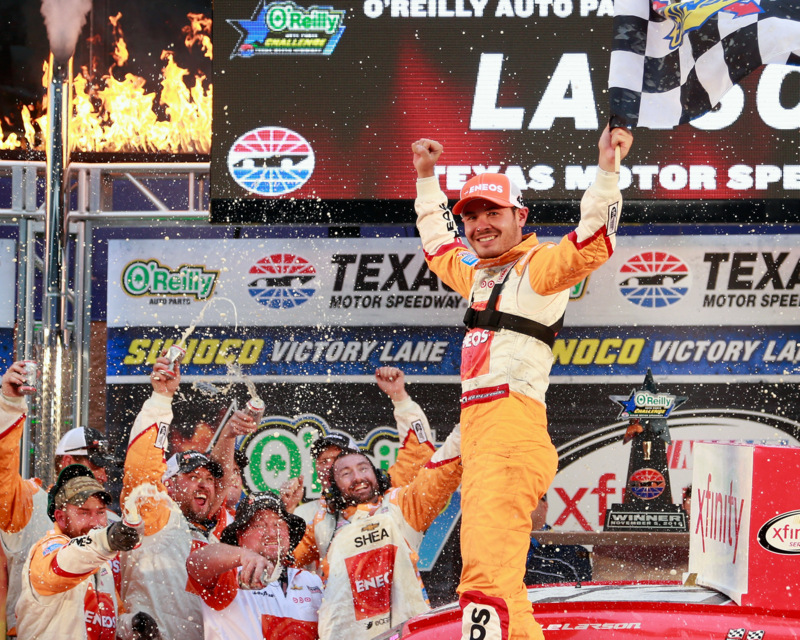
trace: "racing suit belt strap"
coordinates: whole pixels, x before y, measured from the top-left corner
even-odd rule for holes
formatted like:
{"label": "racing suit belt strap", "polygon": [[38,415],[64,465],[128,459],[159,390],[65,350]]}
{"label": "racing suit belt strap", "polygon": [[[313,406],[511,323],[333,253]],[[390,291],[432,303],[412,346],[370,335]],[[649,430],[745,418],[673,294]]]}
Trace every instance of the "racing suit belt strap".
{"label": "racing suit belt strap", "polygon": [[495,331],[506,329],[527,335],[537,339],[546,344],[552,349],[554,345],[557,334],[563,326],[564,314],[552,325],[548,326],[525,317],[499,311],[496,308],[500,293],[513,267],[513,265],[506,270],[505,275],[493,288],[484,310],[475,310],[470,305],[465,314],[463,321],[468,330],[477,328]]}

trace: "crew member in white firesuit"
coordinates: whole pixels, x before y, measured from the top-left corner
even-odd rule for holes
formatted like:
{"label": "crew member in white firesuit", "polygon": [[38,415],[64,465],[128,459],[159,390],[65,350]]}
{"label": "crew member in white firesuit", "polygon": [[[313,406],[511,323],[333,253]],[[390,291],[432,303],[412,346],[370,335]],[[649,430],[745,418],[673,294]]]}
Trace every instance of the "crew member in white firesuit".
{"label": "crew member in white firesuit", "polygon": [[[14,362],[2,377],[2,393],[0,397],[0,542],[7,561],[7,579],[6,624],[9,637],[16,637],[16,620],[14,612],[21,586],[22,569],[31,546],[43,537],[53,526],[47,515],[47,492],[39,478],[23,479],[20,474],[20,441],[28,408],[26,398],[18,389],[25,381],[25,370],[22,362]],[[78,427],[67,431],[57,445],[53,464],[57,472],[72,464],[81,464],[88,468],[101,483],[107,482],[105,466],[114,461],[100,432],[92,428]],[[109,519],[118,519],[113,512],[109,512]]]}
{"label": "crew member in white firesuit", "polygon": [[[400,368],[385,366],[375,371],[376,384],[392,401],[401,447],[421,445],[408,463],[393,467],[390,474],[394,486],[402,486],[409,483],[433,453],[434,449],[427,419],[424,413],[417,403],[412,400],[405,387],[405,376]],[[351,437],[336,432],[332,432],[315,440],[310,451],[315,467],[317,478],[321,486],[322,496],[329,490],[329,472],[333,462],[343,449],[358,449],[357,445]],[[299,476],[286,482],[281,488],[281,495],[288,511],[302,517],[310,525],[315,516],[325,506],[324,496],[300,505],[303,495],[303,477]],[[409,443],[409,438],[416,439],[416,443]]]}
{"label": "crew member in white firesuit", "polygon": [[320,640],[369,640],[415,615],[430,610],[416,564],[417,556],[424,533],[444,507],[460,483],[459,430],[457,426],[442,446],[408,486],[391,489],[386,473],[377,470],[364,453],[345,451],[335,461],[331,471],[331,489],[327,503],[336,514],[334,533],[324,561],[325,592],[319,615]]}
{"label": "crew member in white firesuit", "polygon": [[234,521],[223,531],[220,544],[196,544],[186,563],[190,580],[188,588],[202,597],[205,640],[247,640],[258,638],[269,640],[317,640],[318,611],[322,598],[322,582],[317,574],[291,567],[292,551],[302,537],[306,526],[302,518],[287,512],[279,497],[272,493],[252,493],[238,504]]}
{"label": "crew member in white firesuit", "polygon": [[[553,357],[552,346],[562,321],[571,288],[604,263],[613,252],[621,204],[614,155],[617,146],[623,159],[631,148],[632,136],[626,129],[604,130],[599,141],[599,168],[594,182],[582,199],[580,224],[558,243],[538,243],[535,234],[522,235],[529,211],[521,201],[521,190],[505,174],[483,173],[467,181],[451,214],[434,169],[443,149],[441,143],[425,138],[412,143],[413,161],[418,174],[416,207],[417,223],[428,265],[443,281],[469,301],[461,365],[462,390],[461,407],[463,470],[461,543],[463,567],[459,591],[463,613],[462,638],[543,638],[541,628],[534,620],[523,580],[531,530],[530,515],[556,474],[557,456],[547,431],[545,396]],[[453,214],[460,215],[472,252],[459,239]]]}
{"label": "crew member in white firesuit", "polygon": [[[154,393],[144,404],[132,427],[125,462],[122,494],[120,500],[124,512],[133,501],[144,521],[144,533],[141,546],[121,557],[121,592],[126,609],[133,612],[145,611],[155,619],[164,638],[172,640],[201,640],[203,636],[201,598],[186,591],[187,576],[185,563],[194,540],[217,542],[211,531],[215,523],[213,517],[221,511],[228,491],[224,469],[237,468],[232,460],[219,460],[216,447],[210,457],[196,451],[178,452],[166,462],[164,452],[172,419],[172,399],[180,383],[180,369],[161,356],[156,362],[151,377]],[[256,428],[254,420],[242,412],[235,412],[224,428],[231,432],[220,436],[220,446]],[[128,616],[121,616],[120,628],[127,629]],[[233,457],[233,446],[225,446],[226,456]]]}
{"label": "crew member in white firesuit", "polygon": [[21,592],[16,608],[18,637],[28,640],[114,640],[117,636],[118,597],[110,561],[121,551],[128,551],[138,543],[140,535],[138,530],[120,521],[107,525],[107,508],[112,498],[87,468],[81,465],[70,465],[63,470],[49,493],[48,515],[55,521],[55,528],[32,546],[24,566]]}

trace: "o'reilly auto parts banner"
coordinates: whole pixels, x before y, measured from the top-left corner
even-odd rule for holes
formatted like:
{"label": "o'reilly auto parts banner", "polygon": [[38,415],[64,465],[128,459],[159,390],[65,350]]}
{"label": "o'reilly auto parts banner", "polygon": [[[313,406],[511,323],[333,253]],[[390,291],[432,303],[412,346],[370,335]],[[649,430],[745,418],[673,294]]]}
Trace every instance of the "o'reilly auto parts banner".
{"label": "o'reilly auto parts banner", "polygon": [[[276,200],[286,208],[296,200],[307,201],[305,211],[316,221],[325,221],[326,201],[414,199],[410,144],[421,136],[437,139],[446,147],[438,167],[443,187],[452,199],[467,179],[486,170],[506,173],[520,185],[525,199],[575,199],[590,184],[597,159],[597,137],[609,115],[606,93],[614,7],[612,0],[442,0],[427,2],[392,0],[316,4],[261,0],[217,0],[214,4],[214,86],[211,203],[212,220],[248,211],[256,221],[270,222]],[[642,131],[621,172],[621,184],[628,199],[735,199],[796,198],[800,190],[800,167],[795,134],[800,122],[797,67],[770,65],[730,91],[719,109],[690,124],[668,131]],[[383,210],[377,202],[368,219],[379,220]]]}
{"label": "o'reilly auto parts banner", "polygon": [[11,284],[17,281],[16,274],[17,261],[16,256],[16,243],[10,239],[0,239],[0,281],[7,283],[0,291],[0,366],[4,372],[13,361],[14,355],[13,333],[15,324],[15,311],[16,293],[15,288]]}

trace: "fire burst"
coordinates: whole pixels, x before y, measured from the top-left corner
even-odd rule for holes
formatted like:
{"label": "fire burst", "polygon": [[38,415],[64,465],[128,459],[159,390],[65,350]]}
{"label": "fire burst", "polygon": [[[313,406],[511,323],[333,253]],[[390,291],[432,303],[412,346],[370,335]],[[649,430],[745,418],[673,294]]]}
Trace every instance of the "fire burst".
{"label": "fire burst", "polygon": [[[172,51],[164,50],[160,57],[163,63],[159,92],[145,93],[146,79],[127,72],[122,80],[117,80],[111,71],[125,67],[128,59],[127,47],[120,24],[121,13],[109,18],[115,39],[112,66],[99,81],[94,80],[86,66],[74,78],[72,84],[72,115],[69,126],[70,151],[90,152],[175,153],[209,154],[211,146],[211,112],[213,88],[202,73],[197,73],[189,87],[184,79],[190,72],[175,63]],[[0,149],[9,150],[26,148],[46,152],[46,136],[41,135],[47,128],[46,98],[38,111],[44,114],[34,118],[34,106],[23,106],[21,114],[24,132],[23,137],[11,132],[6,138],[0,123]],[[207,58],[212,59],[211,20],[200,13],[187,15],[190,24],[183,27],[187,49],[199,48]],[[47,88],[49,68],[44,62],[43,85]],[[153,110],[157,98],[162,115]]]}

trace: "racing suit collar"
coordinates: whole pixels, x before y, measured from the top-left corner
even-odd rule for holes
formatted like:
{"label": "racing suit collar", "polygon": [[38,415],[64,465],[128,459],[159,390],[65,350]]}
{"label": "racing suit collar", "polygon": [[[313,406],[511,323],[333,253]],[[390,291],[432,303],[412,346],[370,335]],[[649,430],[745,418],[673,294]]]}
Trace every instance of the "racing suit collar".
{"label": "racing suit collar", "polygon": [[535,233],[524,234],[521,242],[516,245],[508,251],[498,257],[480,260],[475,264],[475,268],[479,269],[490,268],[505,265],[517,261],[538,243],[538,241]]}

